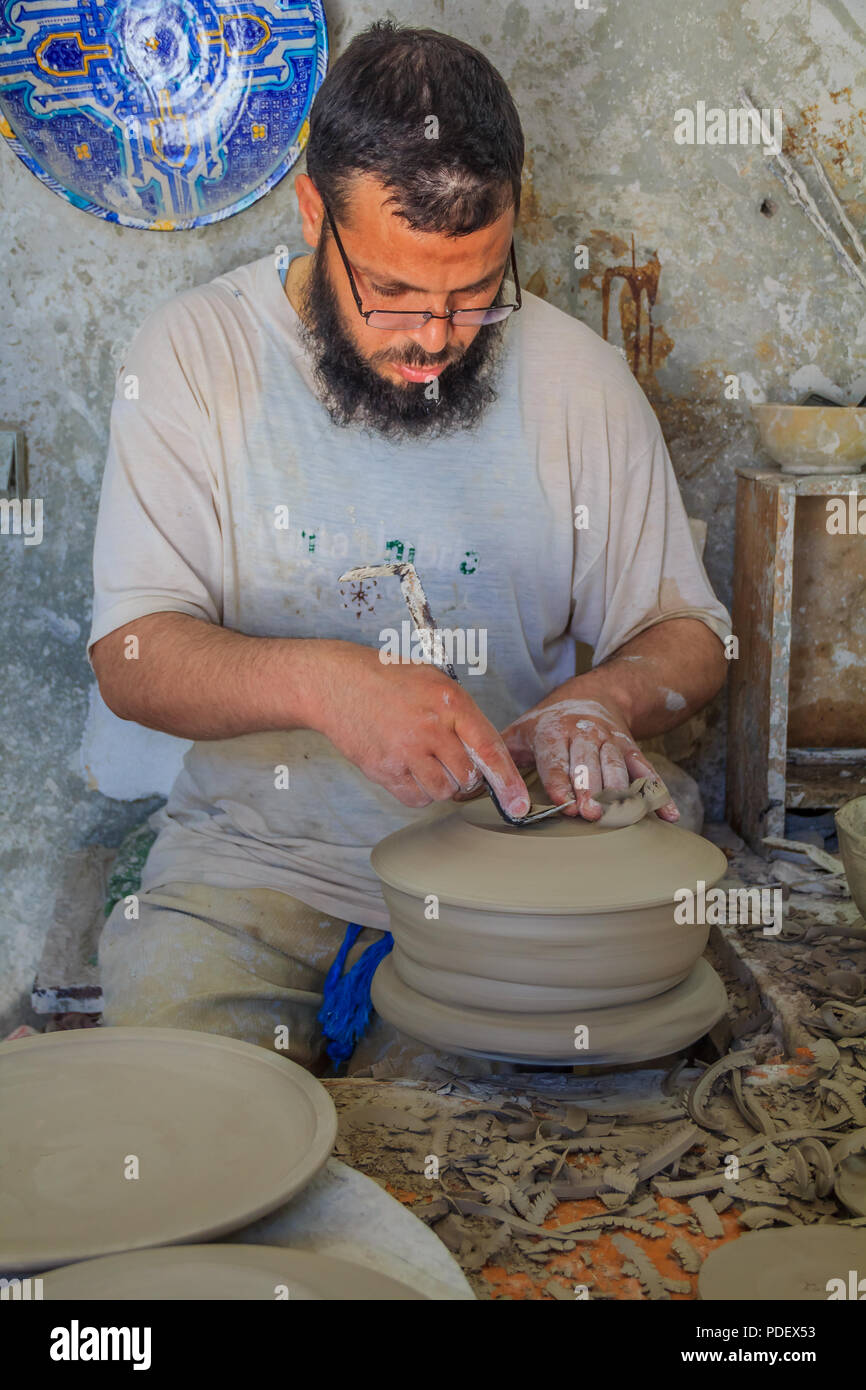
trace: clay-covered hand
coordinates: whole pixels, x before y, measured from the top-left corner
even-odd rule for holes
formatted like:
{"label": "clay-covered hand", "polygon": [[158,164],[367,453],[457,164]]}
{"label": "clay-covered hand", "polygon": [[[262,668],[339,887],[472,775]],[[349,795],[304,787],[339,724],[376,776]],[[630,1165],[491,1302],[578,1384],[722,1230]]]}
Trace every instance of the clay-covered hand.
{"label": "clay-covered hand", "polygon": [[[536,706],[504,729],[502,736],[517,766],[524,768],[534,765],[551,801],[561,805],[577,795],[577,802],[561,813],[598,821],[603,813],[604,807],[593,799],[593,794],[605,789],[626,789],[634,779],[645,777],[658,778],[658,774],[638,747],[629,731],[623,714],[612,704],[605,706],[593,700],[566,699]],[[661,819],[677,821],[680,814],[671,800],[655,812]]]}
{"label": "clay-covered hand", "polygon": [[483,786],[481,770],[493,786],[502,805],[515,817],[528,813],[530,796],[500,734],[465,690],[432,664],[382,663],[375,649],[347,642],[322,643],[315,700],[315,728],[327,736],[337,749],[372,781],[384,787],[406,806],[419,807],[452,798],[457,791],[472,791]]}

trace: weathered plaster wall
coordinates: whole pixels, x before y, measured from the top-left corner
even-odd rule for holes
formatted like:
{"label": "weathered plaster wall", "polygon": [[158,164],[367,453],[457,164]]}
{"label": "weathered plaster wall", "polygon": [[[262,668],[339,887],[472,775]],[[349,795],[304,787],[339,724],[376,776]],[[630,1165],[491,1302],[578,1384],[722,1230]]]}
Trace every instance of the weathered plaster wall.
{"label": "weathered plaster wall", "polygon": [[[863,372],[866,358],[866,301],[774,179],[760,148],[677,145],[673,113],[698,102],[729,108],[744,82],[758,106],[784,108],[787,148],[802,161],[804,132],[813,135],[855,222],[866,224],[866,50],[863,0],[589,0],[585,10],[568,1],[409,0],[392,11],[399,20],[445,29],[482,47],[508,79],[522,113],[529,153],[519,251],[524,279],[537,292],[601,330],[604,270],[631,265],[631,238],[646,290],[655,292],[653,348],[650,356],[644,295],[638,374],[662,420],[690,514],[709,521],[707,567],[724,601],[730,599],[734,466],[755,456],[747,398],[757,393],[788,400],[824,376],[847,385]],[[0,784],[2,903],[0,1026],[20,1021],[65,851],[90,840],[113,844],[153,803],[120,804],[88,788],[79,773],[79,749],[92,678],[84,654],[90,603],[90,553],[115,368],[131,331],[154,303],[298,236],[290,177],[252,209],[218,226],[174,235],[110,227],[71,208],[43,187],[3,147],[0,224],[6,274],[0,368],[0,418],[28,430],[32,496],[45,499],[44,543],[25,549],[20,538],[0,537],[3,745]],[[721,701],[712,713],[699,767],[710,814],[722,814]],[[334,52],[383,10],[373,1],[328,4]],[[634,308],[621,278],[610,286],[610,338],[634,348]],[[724,398],[727,373],[740,376],[740,399]],[[589,267],[574,268],[576,245],[589,247]]]}

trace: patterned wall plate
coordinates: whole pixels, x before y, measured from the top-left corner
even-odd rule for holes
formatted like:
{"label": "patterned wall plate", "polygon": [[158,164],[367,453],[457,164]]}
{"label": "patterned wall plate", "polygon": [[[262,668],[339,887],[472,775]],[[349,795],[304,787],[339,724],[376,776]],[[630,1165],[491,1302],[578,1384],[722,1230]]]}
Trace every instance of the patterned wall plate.
{"label": "patterned wall plate", "polygon": [[0,0],[0,131],[26,166],[54,191],[79,208],[105,220],[151,230],[183,230],[219,221],[242,210],[269,191],[295,163],[308,138],[308,110],[326,72],[328,51],[326,20],[321,0],[269,0],[265,3],[231,3],[213,0]]}

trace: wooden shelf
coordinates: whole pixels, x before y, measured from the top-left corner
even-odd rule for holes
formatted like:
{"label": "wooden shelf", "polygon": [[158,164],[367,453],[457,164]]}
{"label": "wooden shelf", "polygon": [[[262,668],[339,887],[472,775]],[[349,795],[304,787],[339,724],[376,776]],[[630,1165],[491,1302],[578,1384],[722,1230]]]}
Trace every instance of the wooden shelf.
{"label": "wooden shelf", "polygon": [[[823,621],[822,596],[807,589],[800,593],[795,612],[795,518],[798,500],[808,509],[808,499],[866,495],[866,474],[795,476],[771,469],[738,468],[733,609],[733,630],[739,640],[738,658],[732,662],[728,719],[727,820],[757,853],[766,854],[763,837],[784,835],[786,809],[834,809],[866,791],[866,750],[847,748],[789,748],[789,698],[792,670],[792,628],[816,605],[818,627]],[[861,697],[857,690],[845,692],[829,667],[825,685],[799,701],[797,739],[858,737],[866,722],[856,717]],[[834,643],[820,629],[814,645],[820,671],[827,665],[819,646]],[[866,540],[858,531],[856,573],[863,574],[862,547]]]}

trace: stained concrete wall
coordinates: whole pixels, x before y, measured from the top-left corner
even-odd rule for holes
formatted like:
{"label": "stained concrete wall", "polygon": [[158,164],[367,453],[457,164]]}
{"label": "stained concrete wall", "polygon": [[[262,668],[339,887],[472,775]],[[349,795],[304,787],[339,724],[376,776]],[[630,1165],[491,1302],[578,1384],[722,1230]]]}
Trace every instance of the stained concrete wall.
{"label": "stained concrete wall", "polygon": [[[398,20],[444,29],[481,47],[506,76],[520,108],[529,150],[518,252],[528,286],[601,330],[605,270],[634,265],[642,270],[642,324],[621,275],[609,287],[609,337],[632,353],[638,337],[637,372],[664,425],[689,512],[710,522],[706,565],[723,600],[730,600],[735,465],[756,457],[749,396],[788,400],[827,377],[847,387],[865,367],[866,301],[774,178],[761,148],[675,143],[677,108],[735,106],[743,82],[758,106],[783,108],[787,148],[805,170],[804,135],[813,136],[856,224],[866,225],[866,48],[861,0],[589,0],[585,9],[568,1],[410,0],[392,11]],[[21,1020],[65,852],[87,842],[113,843],[155,803],[113,801],[90,788],[81,773],[79,751],[92,680],[84,654],[90,607],[90,553],[115,369],[131,331],[156,302],[298,237],[291,176],[250,210],[217,226],[178,234],[157,234],[109,226],[72,208],[37,182],[6,148],[0,149],[0,236],[5,251],[4,332],[0,341],[0,418],[28,431],[32,496],[45,499],[45,538],[39,547],[0,535],[3,745],[0,781],[2,899],[0,1030]],[[698,767],[711,816],[722,814],[722,701],[713,708]],[[327,4],[334,52],[383,10],[369,0]],[[725,399],[725,376],[739,376],[740,399]],[[655,295],[651,354],[646,313],[648,292]],[[579,244],[589,250],[588,266],[574,266]]]}

